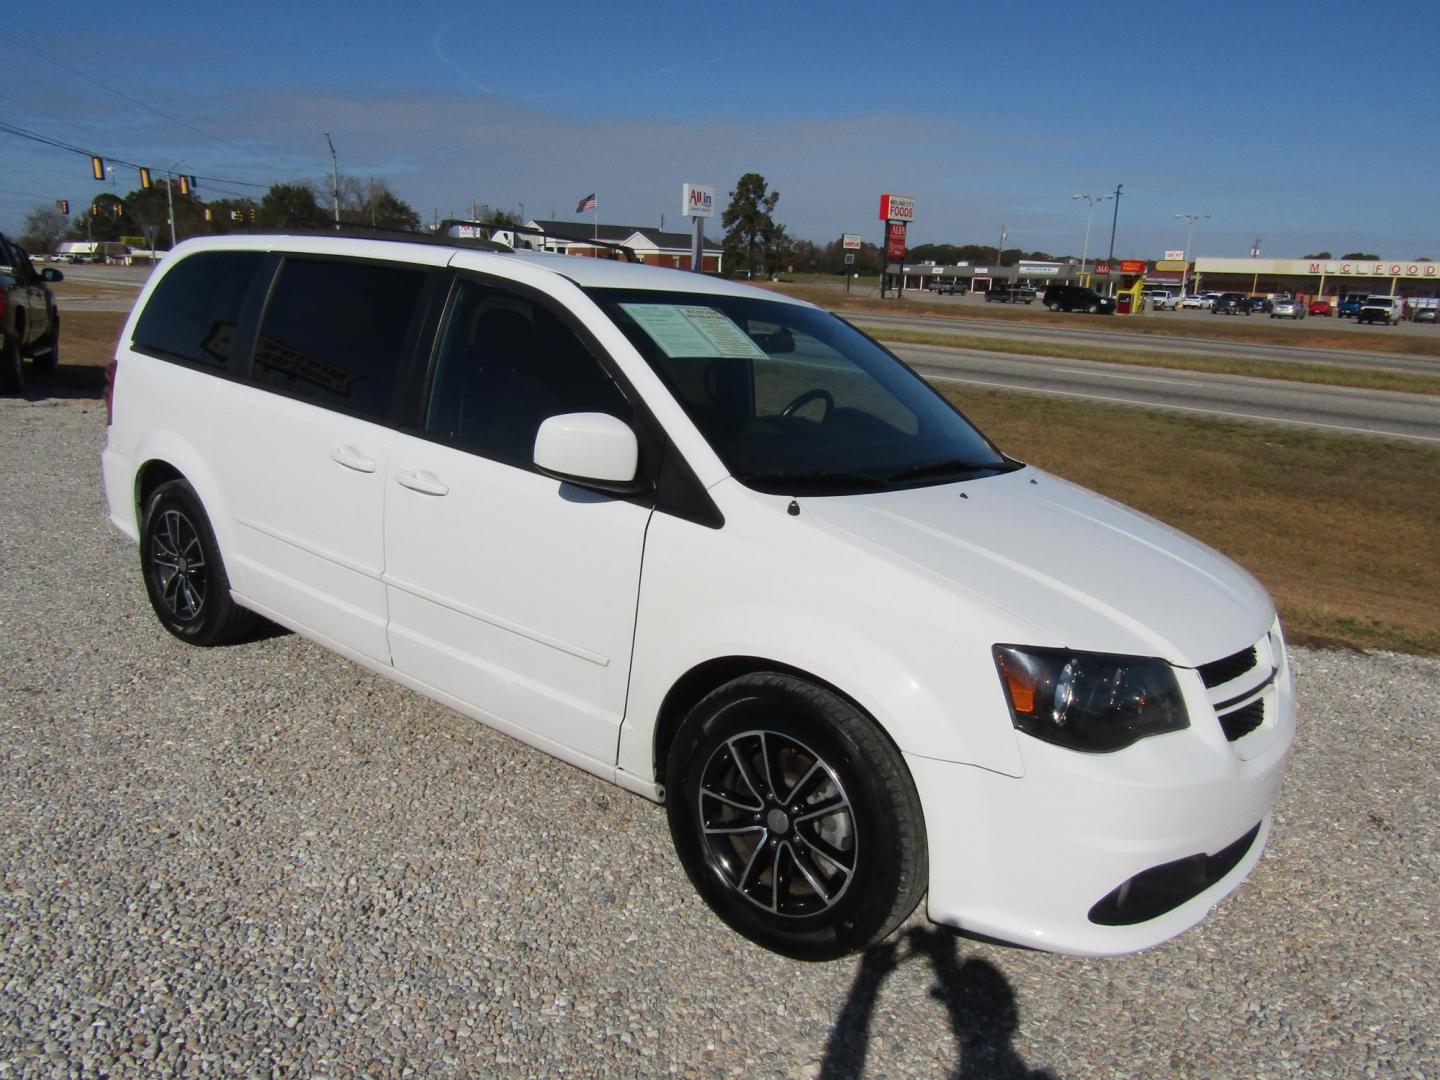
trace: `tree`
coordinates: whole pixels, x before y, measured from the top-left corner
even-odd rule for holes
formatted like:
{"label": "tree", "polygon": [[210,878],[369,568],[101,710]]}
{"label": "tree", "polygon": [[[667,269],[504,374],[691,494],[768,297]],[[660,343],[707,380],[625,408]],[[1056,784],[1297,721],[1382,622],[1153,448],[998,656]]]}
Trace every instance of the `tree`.
{"label": "tree", "polygon": [[1345,260],[1376,260],[1380,257],[1372,253],[1357,252],[1353,252],[1342,255],[1341,258]]}
{"label": "tree", "polygon": [[777,226],[772,216],[779,198],[779,192],[767,192],[767,183],[761,174],[750,172],[741,176],[734,191],[730,192],[731,203],[722,214],[722,226],[727,230],[724,239],[726,263],[739,269],[754,271],[760,268],[759,252],[777,237]]}
{"label": "tree", "polygon": [[420,217],[416,211],[397,196],[385,181],[373,177],[363,181],[353,176],[341,176],[339,182],[341,222],[407,231],[417,231],[420,225]]}
{"label": "tree", "polygon": [[49,254],[65,234],[67,223],[67,217],[54,207],[38,206],[30,211],[24,218],[19,244],[30,252],[36,254]]}
{"label": "tree", "polygon": [[264,194],[257,211],[256,225],[266,228],[313,227],[322,224],[325,218],[318,204],[312,187],[303,180],[292,183],[274,185]]}
{"label": "tree", "polygon": [[1303,255],[1301,258],[1305,260],[1315,259],[1322,260],[1332,260],[1334,257],[1330,251],[1325,250],[1317,253]]}

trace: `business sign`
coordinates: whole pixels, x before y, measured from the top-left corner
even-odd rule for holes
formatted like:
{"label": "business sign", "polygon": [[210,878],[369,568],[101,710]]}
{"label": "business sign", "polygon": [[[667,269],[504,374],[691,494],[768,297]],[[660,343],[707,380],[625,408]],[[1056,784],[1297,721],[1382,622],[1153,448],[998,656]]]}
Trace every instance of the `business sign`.
{"label": "business sign", "polygon": [[1185,260],[1185,254],[1183,250],[1167,250],[1164,255],[1164,260],[1169,261],[1181,261]]}
{"label": "business sign", "polygon": [[842,250],[859,250],[862,246],[862,238],[860,234],[842,234]]}
{"label": "business sign", "polygon": [[1147,263],[1143,260],[1123,260],[1121,264],[1121,272],[1124,274],[1143,274],[1147,268]]}
{"label": "business sign", "polygon": [[1099,274],[1107,275],[1111,273],[1112,268],[1110,264],[1097,262],[1094,266],[1094,273]]}
{"label": "business sign", "polygon": [[1169,259],[1168,256],[1173,253],[1167,252],[1167,259],[1163,260],[1158,260],[1155,264],[1154,269],[1158,271],[1169,272],[1185,272],[1188,268],[1188,264],[1183,258],[1179,259]]}
{"label": "business sign", "polygon": [[897,221],[908,222],[914,220],[915,208],[915,197],[887,194],[881,194],[879,208],[879,219],[883,221]]}
{"label": "business sign", "polygon": [[1382,277],[1408,277],[1435,278],[1440,275],[1440,264],[1431,262],[1421,263],[1408,263],[1372,261],[1340,262],[1308,262],[1307,273],[1347,276]]}
{"label": "business sign", "polygon": [[857,256],[852,252],[844,254],[844,263],[847,265],[853,265]]}
{"label": "business sign", "polygon": [[886,259],[903,260],[906,246],[906,223],[902,221],[891,221],[887,223],[886,238]]}
{"label": "business sign", "polygon": [[1022,277],[1051,276],[1058,276],[1061,270],[1060,265],[1047,263],[1027,263],[1023,261],[1018,264],[1017,271],[1018,275]]}
{"label": "business sign", "polygon": [[712,217],[714,213],[715,192],[713,187],[685,183],[682,189],[682,216],[697,217]]}

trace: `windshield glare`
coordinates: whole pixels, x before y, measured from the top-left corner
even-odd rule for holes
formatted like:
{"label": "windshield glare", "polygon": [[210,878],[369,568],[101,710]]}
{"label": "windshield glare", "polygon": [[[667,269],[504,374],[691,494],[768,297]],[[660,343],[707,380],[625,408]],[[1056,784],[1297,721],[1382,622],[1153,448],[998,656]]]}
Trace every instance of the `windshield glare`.
{"label": "windshield glare", "polygon": [[1020,466],[1005,457],[936,391],[859,332],[829,313],[806,306],[758,298],[651,291],[592,289],[589,293],[658,374],[734,476],[751,488],[777,494],[852,494],[989,476]]}

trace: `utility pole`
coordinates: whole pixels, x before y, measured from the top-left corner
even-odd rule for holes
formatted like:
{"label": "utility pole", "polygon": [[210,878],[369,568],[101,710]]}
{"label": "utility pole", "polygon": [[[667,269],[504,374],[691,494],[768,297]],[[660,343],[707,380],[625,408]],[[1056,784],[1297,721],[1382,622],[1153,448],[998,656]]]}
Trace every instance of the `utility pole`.
{"label": "utility pole", "polygon": [[[1194,224],[1198,220],[1211,218],[1211,214],[1175,213],[1174,218],[1187,221],[1187,236],[1184,254],[1184,258],[1188,261],[1193,261],[1191,247]],[[1189,296],[1188,283],[1188,267],[1187,274],[1182,276],[1182,293]]]}
{"label": "utility pole", "polygon": [[1113,195],[1076,194],[1071,197],[1075,200],[1086,200],[1088,207],[1086,228],[1082,256],[1081,274],[1083,279],[1088,258],[1088,243],[1090,237],[1094,206],[1098,203],[1113,198]]}
{"label": "utility pole", "polygon": [[[1107,257],[1107,263],[1113,263],[1116,234],[1116,230],[1118,223],[1118,210],[1119,202],[1122,192],[1123,184],[1118,184],[1114,194],[1115,204],[1112,219],[1112,231],[1110,241],[1109,255]],[[1110,282],[1111,287],[1109,293],[1113,296],[1113,277]]]}
{"label": "utility pole", "polygon": [[171,243],[171,250],[175,247],[177,242],[175,221],[173,205],[173,188],[178,168],[183,163],[177,161],[169,167],[166,183],[168,213]]}
{"label": "utility pole", "polygon": [[332,193],[334,212],[334,218],[337,231],[340,227],[340,216],[338,192],[338,164],[336,153],[330,134],[326,131],[325,135],[332,159]]}

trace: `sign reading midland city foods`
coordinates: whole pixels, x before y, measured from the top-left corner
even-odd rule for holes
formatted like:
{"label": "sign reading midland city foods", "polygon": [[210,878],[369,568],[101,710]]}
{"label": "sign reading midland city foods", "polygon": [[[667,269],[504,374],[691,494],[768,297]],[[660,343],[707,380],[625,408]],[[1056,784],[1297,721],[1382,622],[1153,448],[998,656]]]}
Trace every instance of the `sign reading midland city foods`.
{"label": "sign reading midland city foods", "polygon": [[899,221],[908,222],[914,220],[915,208],[915,198],[910,196],[894,195],[886,193],[880,196],[879,219],[883,221]]}

